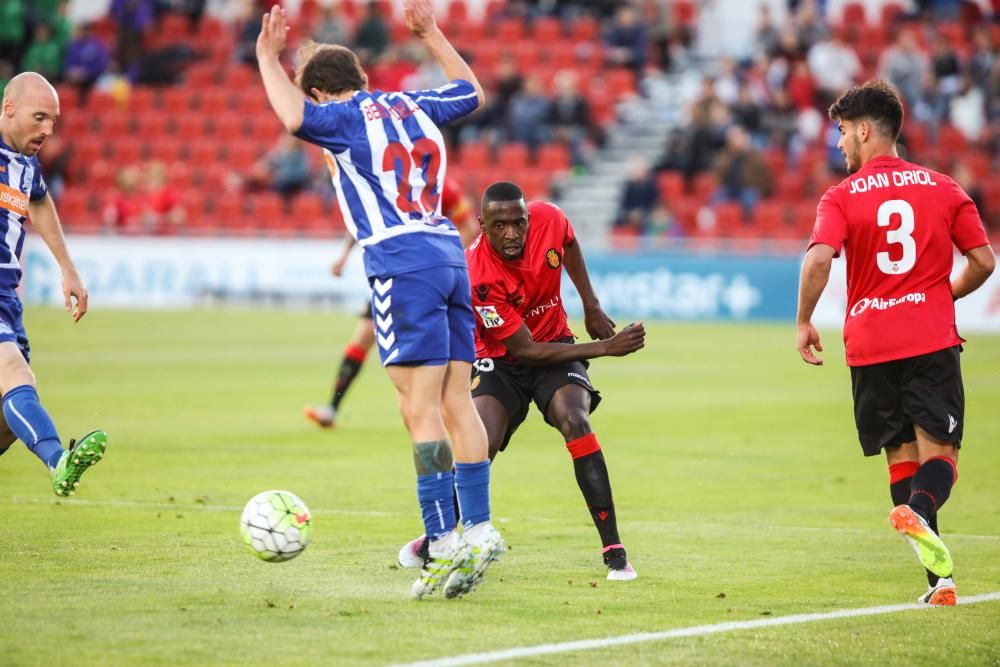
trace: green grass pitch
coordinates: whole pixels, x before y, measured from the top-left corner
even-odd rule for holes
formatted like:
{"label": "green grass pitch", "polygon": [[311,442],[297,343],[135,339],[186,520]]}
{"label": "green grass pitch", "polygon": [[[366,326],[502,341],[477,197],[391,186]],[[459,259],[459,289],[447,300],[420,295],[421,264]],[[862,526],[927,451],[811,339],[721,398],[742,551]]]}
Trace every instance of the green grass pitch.
{"label": "green grass pitch", "polygon": [[[29,309],[26,317],[41,396],[67,441],[99,425],[111,434],[107,458],[83,478],[79,494],[67,502],[55,498],[41,464],[19,443],[0,459],[0,665],[360,665],[408,662],[481,651],[787,615],[912,602],[927,587],[911,549],[886,522],[890,505],[884,460],[862,458],[853,428],[849,380],[838,332],[824,332],[826,367],[810,368],[797,359],[791,325],[650,325],[646,349],[629,358],[596,360],[591,375],[605,398],[593,421],[610,467],[623,540],[641,577],[632,583],[606,582],[597,540],[560,438],[535,412],[493,468],[493,510],[511,549],[479,590],[461,601],[407,599],[414,573],[393,564],[399,546],[420,531],[409,446],[388,380],[373,357],[348,396],[337,430],[322,433],[302,418],[302,405],[325,400],[344,341],[357,320],[348,315],[267,310],[148,313],[93,311],[77,326],[61,311]],[[973,605],[767,628],[536,657],[517,663],[534,665],[679,664],[999,664],[1000,601]],[[963,358],[968,402],[960,481],[940,521],[953,553],[960,596],[1000,591],[1000,337],[972,335]],[[238,511],[253,494],[269,488],[288,488],[313,508],[314,540],[301,558],[281,565],[259,562],[239,542]]]}

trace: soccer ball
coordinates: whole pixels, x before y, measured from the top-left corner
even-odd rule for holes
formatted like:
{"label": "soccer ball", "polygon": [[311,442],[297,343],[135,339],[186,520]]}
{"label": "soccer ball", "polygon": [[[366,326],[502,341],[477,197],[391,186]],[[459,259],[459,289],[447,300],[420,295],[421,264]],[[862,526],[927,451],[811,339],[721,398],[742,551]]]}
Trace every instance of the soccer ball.
{"label": "soccer ball", "polygon": [[240,529],[243,540],[252,553],[262,560],[270,562],[283,562],[296,557],[304,550],[310,539],[312,528],[312,520],[310,511],[300,498],[287,491],[269,490],[254,496],[246,505],[242,512]]}

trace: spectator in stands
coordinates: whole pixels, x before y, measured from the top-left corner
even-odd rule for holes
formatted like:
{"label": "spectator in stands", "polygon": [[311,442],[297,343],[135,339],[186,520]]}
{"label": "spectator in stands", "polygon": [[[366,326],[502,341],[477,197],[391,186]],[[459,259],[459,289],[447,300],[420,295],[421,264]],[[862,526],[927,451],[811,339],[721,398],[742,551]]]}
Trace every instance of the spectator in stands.
{"label": "spectator in stands", "polygon": [[757,22],[754,38],[755,49],[770,56],[776,53],[779,45],[780,33],[774,23],[770,8],[766,3],[759,6]]}
{"label": "spectator in stands", "polygon": [[323,6],[318,20],[313,31],[313,41],[324,44],[337,44],[350,47],[351,45],[347,27],[339,14],[337,4],[331,3]]}
{"label": "spectator in stands", "polygon": [[63,66],[65,80],[79,87],[81,104],[85,104],[94,85],[107,68],[110,60],[110,55],[107,48],[101,40],[96,37],[90,24],[83,24],[76,28],[73,38],[68,47]]}
{"label": "spectator in stands", "polygon": [[843,41],[836,31],[824,40],[817,42],[809,49],[807,58],[809,69],[816,83],[819,105],[826,107],[842,93],[853,85],[862,70],[862,65],[854,49]]}
{"label": "spectator in stands", "polygon": [[802,111],[808,109],[813,109],[817,106],[816,91],[816,83],[806,63],[801,60],[793,64],[791,73],[788,79],[786,88],[790,101],[797,111]]}
{"label": "spectator in stands", "polygon": [[493,85],[487,96],[487,107],[474,117],[476,125],[482,130],[487,130],[491,127],[506,127],[508,112],[511,100],[521,91],[524,82],[514,60],[508,55],[504,55],[498,62],[493,79]]}
{"label": "spectator in stands", "polygon": [[921,92],[927,69],[927,58],[920,49],[913,34],[908,30],[904,30],[899,35],[893,45],[884,51],[881,57],[879,65],[879,72],[881,76],[887,79],[899,89],[907,103],[914,106],[921,100]]}
{"label": "spectator in stands", "polygon": [[965,162],[959,159],[952,167],[950,174],[953,179],[966,193],[976,206],[983,222],[987,224],[991,217],[988,213],[985,207],[985,201],[983,195],[983,191],[976,174],[970,166]]}
{"label": "spectator in stands", "polygon": [[650,218],[657,206],[659,197],[657,185],[647,163],[642,158],[633,158],[629,164],[629,175],[622,193],[615,225],[619,229],[631,231],[637,233],[644,233],[650,222]]}
{"label": "spectator in stands", "polygon": [[985,114],[986,100],[984,93],[980,88],[974,85],[971,75],[965,75],[962,80],[961,87],[950,101],[950,119],[952,124],[960,130],[969,141],[976,141],[981,137],[987,125],[987,119]]}
{"label": "spectator in stands", "polygon": [[829,32],[819,13],[816,0],[801,0],[794,12],[793,22],[799,44],[807,51],[814,45],[826,39]]}
{"label": "spectator in stands", "polygon": [[103,221],[107,230],[111,232],[136,232],[141,231],[143,220],[143,199],[140,187],[142,178],[141,172],[137,166],[129,165],[121,170],[116,177],[116,189],[106,203],[103,212]]}
{"label": "spectator in stands", "polygon": [[256,67],[256,41],[261,29],[261,16],[254,0],[235,0],[232,7],[233,21],[238,28],[236,42],[234,48],[237,62]]}
{"label": "spectator in stands", "polygon": [[718,185],[718,189],[714,196],[715,202],[724,201],[737,202],[741,204],[745,217],[750,217],[753,207],[760,198],[770,195],[773,185],[773,179],[769,167],[762,157],[751,145],[749,136],[743,128],[733,124],[726,133],[726,146],[720,154],[715,165],[715,173]]}
{"label": "spectator in stands", "polygon": [[59,200],[65,188],[66,176],[72,157],[72,147],[65,134],[57,131],[45,140],[45,150],[38,153],[38,157],[42,167],[49,190],[55,200]]}
{"label": "spectator in stands", "polygon": [[45,23],[39,23],[35,29],[34,39],[28,47],[21,62],[21,70],[26,71],[35,71],[51,81],[59,81],[61,77],[63,54],[63,45],[56,40],[49,25]]}
{"label": "spectator in stands", "polygon": [[26,14],[23,0],[0,0],[0,59],[16,64],[20,62],[24,53],[26,34]]}
{"label": "spectator in stands", "polygon": [[578,75],[573,70],[562,70],[555,75],[553,82],[555,93],[549,104],[546,122],[551,131],[551,140],[565,144],[570,150],[574,166],[584,166],[588,161],[588,155],[595,145],[600,144],[603,138],[601,130],[593,121],[589,105],[585,98],[578,91]]}
{"label": "spectator in stands", "polygon": [[506,122],[506,133],[509,140],[523,143],[533,148],[548,140],[548,129],[545,123],[549,109],[549,99],[545,94],[540,79],[535,74],[529,74],[524,80],[523,89],[514,95],[510,102]]}
{"label": "spectator in stands", "polygon": [[779,147],[783,150],[788,151],[792,148],[798,127],[798,115],[787,92],[783,89],[776,89],[774,93],[771,102],[763,116],[763,130],[769,137],[771,144]]}
{"label": "spectator in stands", "polygon": [[152,25],[155,16],[153,0],[111,0],[110,14],[118,26],[115,50],[115,57],[124,72],[131,73],[132,68],[137,66],[144,53],[144,39],[146,30]]}
{"label": "spectator in stands", "polygon": [[311,174],[308,158],[304,144],[294,136],[283,132],[277,141],[264,158],[254,165],[247,179],[250,187],[268,187],[288,198],[302,190],[309,184]]}
{"label": "spectator in stands", "polygon": [[969,72],[975,84],[985,91],[991,90],[993,82],[992,77],[997,60],[997,49],[993,41],[989,27],[979,26],[973,32],[973,48],[969,58]]}
{"label": "spectator in stands", "polygon": [[372,1],[366,5],[365,16],[358,26],[355,34],[354,43],[356,51],[362,61],[371,61],[379,57],[385,51],[389,44],[390,36],[389,26],[381,14],[381,7],[379,2]]}
{"label": "spectator in stands", "polygon": [[168,182],[167,171],[163,163],[158,161],[152,161],[146,167],[144,178],[144,190],[143,207],[144,225],[147,230],[170,233],[180,228],[185,219],[185,210],[182,203],[181,193]]}
{"label": "spectator in stands", "polygon": [[646,29],[636,8],[627,3],[621,3],[615,12],[613,20],[605,35],[606,53],[607,63],[612,66],[628,67],[634,70],[638,77],[642,75],[646,62],[647,40]]}
{"label": "spectator in stands", "polygon": [[754,101],[750,85],[744,80],[738,87],[737,98],[731,106],[733,120],[747,131],[755,144],[765,144],[767,137],[763,131],[762,108]]}

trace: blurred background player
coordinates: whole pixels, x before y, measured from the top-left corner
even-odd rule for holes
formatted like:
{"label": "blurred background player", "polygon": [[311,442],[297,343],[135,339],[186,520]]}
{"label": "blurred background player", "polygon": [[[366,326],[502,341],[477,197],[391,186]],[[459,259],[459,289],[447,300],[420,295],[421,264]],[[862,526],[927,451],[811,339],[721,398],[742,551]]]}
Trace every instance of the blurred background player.
{"label": "blurred background player", "polygon": [[[958,477],[957,462],[964,426],[964,393],[960,365],[961,339],[956,330],[954,301],[976,291],[994,270],[995,260],[976,207],[964,191],[949,177],[900,159],[895,147],[903,122],[903,106],[896,88],[884,81],[874,80],[848,90],[829,109],[830,118],[839,123],[841,151],[851,176],[827,191],[818,205],[815,226],[801,273],[796,345],[804,362],[821,365],[811,348],[822,351],[819,336],[810,319],[828,279],[832,260],[847,246],[848,307],[844,328],[847,363],[851,368],[856,425],[864,455],[875,456],[884,449],[889,467],[893,526],[910,541],[928,572],[929,589],[918,601],[935,605],[955,605],[952,556],[938,534],[937,516]],[[967,264],[952,284],[953,244],[967,257]]]}
{"label": "blurred background player", "polygon": [[29,366],[30,347],[22,320],[22,306],[17,290],[22,274],[19,260],[25,234],[24,227],[29,217],[61,268],[65,307],[76,323],[87,313],[88,293],[69,254],[55,207],[41,172],[37,154],[52,132],[59,113],[58,95],[49,82],[38,73],[26,72],[12,78],[4,91],[0,121],[0,223],[3,227],[0,236],[0,381],[3,400],[0,424],[0,455],[19,437],[50,470],[54,492],[60,496],[73,495],[84,471],[100,461],[106,451],[107,435],[99,429],[87,434],[78,442],[71,440],[69,450],[64,450],[54,423],[40,401],[36,388],[36,379]]}
{"label": "blurred background player", "polygon": [[[487,430],[491,459],[508,446],[511,437],[526,417],[532,400],[550,425],[561,431],[574,464],[577,481],[600,536],[609,580],[630,580],[638,577],[627,558],[619,536],[607,465],[588,416],[601,401],[587,374],[587,359],[631,354],[644,346],[645,332],[642,323],[629,325],[616,335],[613,322],[602,309],[590,283],[583,255],[569,220],[556,205],[539,201],[525,202],[522,190],[512,182],[497,182],[487,188],[482,198],[481,235],[466,252],[473,289],[473,304],[479,316],[476,322],[477,361],[472,382],[473,400]],[[574,344],[561,296],[561,281],[563,265],[579,293],[584,306],[586,330],[597,342]],[[425,538],[421,537],[408,543],[400,552],[400,564],[416,567]]]}
{"label": "blurred background player", "polygon": [[[305,416],[322,428],[332,428],[335,424],[341,401],[360,371],[368,352],[376,344],[371,301],[362,311],[360,319],[347,345],[338,371],[329,403],[325,405],[306,406],[304,410]],[[460,234],[463,247],[467,247],[478,234],[478,228],[472,224],[472,211],[469,201],[456,181],[447,176],[444,183],[441,198],[442,215],[452,221]],[[340,256],[331,267],[331,273],[338,277],[342,275],[347,260],[356,243],[353,237],[347,236]]]}
{"label": "blurred background player", "polygon": [[[488,450],[484,428],[472,403],[468,382],[475,353],[469,279],[458,230],[441,214],[440,189],[444,181],[444,139],[438,126],[460,118],[483,106],[484,94],[474,74],[437,26],[429,0],[405,0],[404,13],[407,26],[438,62],[450,82],[435,89],[409,92],[369,91],[367,78],[355,53],[341,46],[313,46],[293,84],[280,61],[288,29],[284,10],[276,6],[264,17],[256,48],[258,64],[270,104],[289,133],[323,148],[347,227],[364,250],[365,269],[372,289],[379,355],[397,391],[401,414],[411,437],[417,478],[417,493],[430,543],[428,557],[410,592],[417,600],[443,586],[446,597],[460,596],[477,586],[489,564],[505,552],[504,542],[490,522]],[[459,533],[452,499],[456,488],[463,511],[463,533]]]}

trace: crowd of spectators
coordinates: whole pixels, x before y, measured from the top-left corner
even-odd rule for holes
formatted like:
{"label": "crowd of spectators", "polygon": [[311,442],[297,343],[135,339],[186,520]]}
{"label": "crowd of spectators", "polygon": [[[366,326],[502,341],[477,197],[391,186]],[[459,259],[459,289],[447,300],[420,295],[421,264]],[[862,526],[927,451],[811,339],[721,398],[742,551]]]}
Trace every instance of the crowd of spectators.
{"label": "crowd of spectators", "polygon": [[[745,225],[750,225],[757,202],[774,198],[786,204],[814,200],[829,186],[846,176],[843,159],[836,147],[839,132],[826,116],[826,108],[847,87],[878,75],[894,83],[903,94],[907,115],[901,139],[905,155],[929,167],[954,175],[976,200],[985,221],[996,230],[1000,227],[1000,191],[984,193],[983,181],[1000,152],[1000,72],[995,27],[973,10],[947,7],[961,3],[929,3],[945,6],[945,15],[928,11],[909,14],[894,5],[865,21],[863,8],[847,6],[843,15],[826,16],[814,0],[800,0],[790,9],[786,20],[779,24],[765,5],[759,10],[752,53],[702,63],[703,85],[686,106],[684,120],[669,138],[662,159],[650,176],[652,183],[682,175],[685,188],[673,201],[666,200],[660,187],[658,199],[639,217],[623,203],[615,225],[621,233],[659,234],[663,217],[679,223],[690,234],[713,233],[713,210],[721,201],[740,204]],[[674,49],[675,60],[686,68],[699,59],[688,49]]]}

